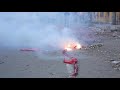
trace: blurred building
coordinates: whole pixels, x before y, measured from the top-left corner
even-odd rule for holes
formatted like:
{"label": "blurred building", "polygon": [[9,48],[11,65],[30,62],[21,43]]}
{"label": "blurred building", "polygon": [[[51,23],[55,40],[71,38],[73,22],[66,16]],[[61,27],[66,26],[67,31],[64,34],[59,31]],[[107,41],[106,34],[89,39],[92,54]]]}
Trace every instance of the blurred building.
{"label": "blurred building", "polygon": [[102,24],[103,23],[108,24],[112,24],[116,25],[120,24],[120,12],[92,12],[92,22],[97,23],[101,23]]}

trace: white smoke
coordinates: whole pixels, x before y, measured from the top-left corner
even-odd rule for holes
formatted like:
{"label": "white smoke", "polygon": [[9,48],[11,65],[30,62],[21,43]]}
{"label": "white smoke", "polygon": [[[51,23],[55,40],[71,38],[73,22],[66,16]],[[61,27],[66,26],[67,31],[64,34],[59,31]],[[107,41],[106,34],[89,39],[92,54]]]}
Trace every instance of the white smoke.
{"label": "white smoke", "polygon": [[[26,12],[1,12],[0,15],[0,46],[3,46],[11,48],[26,48],[30,47],[44,49],[52,50],[57,49],[61,49],[63,48],[63,44],[72,40],[74,41],[78,41],[77,40],[71,29],[67,28],[58,28],[60,27],[53,23],[50,23],[52,19],[55,20],[55,16],[57,15],[57,11],[56,13],[54,12],[49,13],[47,12],[40,13]],[[52,17],[53,18],[49,20],[50,17]]]}

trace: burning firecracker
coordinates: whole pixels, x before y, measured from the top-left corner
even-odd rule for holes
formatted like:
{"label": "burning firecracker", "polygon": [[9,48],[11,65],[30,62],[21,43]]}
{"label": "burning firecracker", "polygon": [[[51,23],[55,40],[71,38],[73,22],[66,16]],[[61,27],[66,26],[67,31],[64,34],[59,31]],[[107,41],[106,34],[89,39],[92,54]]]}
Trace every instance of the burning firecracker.
{"label": "burning firecracker", "polygon": [[[69,44],[65,45],[65,47],[63,51],[64,59],[64,61],[63,61],[66,65],[68,72],[69,73],[71,78],[75,78],[78,74],[78,62],[77,58],[71,57],[71,56],[67,54],[67,51],[77,50],[82,48],[82,46],[78,43],[74,44],[76,43],[71,43],[73,44]],[[65,57],[66,55],[69,59],[68,61]]]}
{"label": "burning firecracker", "polygon": [[81,49],[83,47],[78,43],[74,44],[74,43],[70,44],[67,44],[64,49],[68,51],[77,50],[77,49]]}

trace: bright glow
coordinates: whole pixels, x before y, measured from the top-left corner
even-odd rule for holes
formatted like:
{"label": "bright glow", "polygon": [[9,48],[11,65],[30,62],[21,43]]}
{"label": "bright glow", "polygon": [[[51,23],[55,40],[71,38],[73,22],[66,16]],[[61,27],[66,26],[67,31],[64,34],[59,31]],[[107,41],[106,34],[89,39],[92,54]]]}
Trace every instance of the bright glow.
{"label": "bright glow", "polygon": [[79,49],[83,47],[79,44],[77,44],[76,47],[76,49]]}
{"label": "bright glow", "polygon": [[65,46],[65,49],[68,51],[70,51],[82,48],[82,47],[79,43],[75,43],[73,44],[69,44]]}
{"label": "bright glow", "polygon": [[68,51],[72,51],[72,48],[64,48]]}
{"label": "bright glow", "polygon": [[71,46],[72,45],[68,44],[68,47],[71,48]]}

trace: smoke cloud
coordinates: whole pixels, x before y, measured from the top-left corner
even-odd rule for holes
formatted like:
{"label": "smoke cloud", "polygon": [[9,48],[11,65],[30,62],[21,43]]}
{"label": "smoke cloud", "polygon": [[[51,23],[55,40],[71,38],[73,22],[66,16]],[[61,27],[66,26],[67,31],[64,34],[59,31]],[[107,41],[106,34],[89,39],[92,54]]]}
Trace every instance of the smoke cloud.
{"label": "smoke cloud", "polygon": [[[43,49],[50,50],[63,49],[63,45],[68,42],[74,41],[78,42],[78,41],[75,34],[73,34],[73,30],[69,28],[65,27],[64,28],[64,24],[65,23],[61,22],[65,20],[61,18],[62,19],[60,22],[60,17],[58,18],[58,12],[38,12],[40,13],[32,12],[1,12],[0,15],[0,45],[1,47],[16,48],[39,48],[45,50]],[[57,17],[58,19],[56,19]]]}
{"label": "smoke cloud", "polygon": [[[81,41],[76,38],[76,34],[74,34],[74,31],[71,26],[77,27],[76,26],[76,25],[78,26],[83,25],[80,20],[81,20],[77,15],[77,18],[76,20],[76,16],[73,15],[75,14],[70,14],[69,18],[70,17],[71,18],[67,23],[65,18],[63,12],[0,12],[0,45],[1,47],[16,48],[39,48],[45,50],[50,50],[63,49],[64,44],[73,41],[77,42]],[[66,23],[69,24],[69,29],[67,26],[66,28]],[[77,20],[78,20],[79,21],[74,21]]]}

